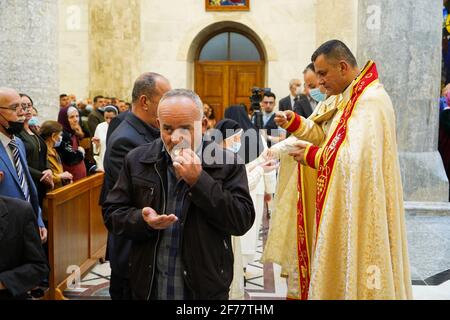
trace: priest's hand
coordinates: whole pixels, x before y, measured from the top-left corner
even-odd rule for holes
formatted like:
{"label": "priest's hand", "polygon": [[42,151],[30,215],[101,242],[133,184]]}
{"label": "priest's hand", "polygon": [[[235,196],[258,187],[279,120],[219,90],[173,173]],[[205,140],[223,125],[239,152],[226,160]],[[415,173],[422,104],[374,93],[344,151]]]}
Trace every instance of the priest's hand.
{"label": "priest's hand", "polygon": [[179,219],[173,214],[168,215],[162,214],[164,215],[158,215],[155,210],[149,207],[146,207],[142,209],[142,216],[145,222],[152,228],[156,230],[166,229],[168,227],[177,221]]}
{"label": "priest's hand", "polygon": [[287,111],[280,111],[275,114],[275,116],[274,120],[277,125],[281,127],[285,126],[294,116],[294,112],[289,110]]}
{"label": "priest's hand", "polygon": [[190,148],[182,149],[180,154],[174,158],[173,162],[173,166],[178,177],[181,177],[188,185],[192,187],[196,183],[200,176],[202,171],[202,167],[200,159]]}
{"label": "priest's hand", "polygon": [[294,159],[304,165],[307,164],[304,162],[304,158],[306,149],[311,143],[303,141],[302,142],[301,140],[294,143],[291,148],[292,148],[290,152],[289,151],[289,155],[294,157]]}

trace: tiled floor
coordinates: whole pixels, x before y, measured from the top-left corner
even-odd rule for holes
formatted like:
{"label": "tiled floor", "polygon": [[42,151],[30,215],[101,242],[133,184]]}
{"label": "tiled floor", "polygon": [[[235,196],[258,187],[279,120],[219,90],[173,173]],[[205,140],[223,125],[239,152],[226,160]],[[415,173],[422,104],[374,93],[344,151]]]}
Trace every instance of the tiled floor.
{"label": "tiled floor", "polygon": [[[412,264],[411,272],[412,276],[414,300],[450,300],[450,259],[447,259],[448,249],[447,243],[450,232],[437,234],[438,231],[449,231],[442,221],[428,221],[424,223],[427,218],[421,217],[408,218],[408,239]],[[263,265],[259,262],[268,228],[268,222],[265,217],[261,231],[258,252],[254,262],[246,270],[246,288],[245,300],[267,300],[286,299],[286,280],[280,277],[280,266],[272,264]],[[88,275],[83,278],[80,289],[73,291],[65,291],[66,296],[71,299],[110,299],[108,294],[110,269],[108,262],[96,266]]]}

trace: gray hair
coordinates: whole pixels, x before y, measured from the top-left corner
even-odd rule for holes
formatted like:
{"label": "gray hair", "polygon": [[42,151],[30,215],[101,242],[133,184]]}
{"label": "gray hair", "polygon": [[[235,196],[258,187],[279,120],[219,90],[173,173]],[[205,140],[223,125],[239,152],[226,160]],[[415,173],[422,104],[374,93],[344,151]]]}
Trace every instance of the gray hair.
{"label": "gray hair", "polygon": [[203,107],[203,103],[200,98],[194,91],[187,89],[174,89],[167,92],[162,96],[160,101],[159,104],[160,106],[163,101],[173,97],[184,97],[189,99],[194,102],[199,112],[200,118],[201,119],[203,119],[204,114]]}
{"label": "gray hair", "polygon": [[291,88],[294,84],[296,82],[300,82],[301,85],[301,80],[296,78],[295,79],[291,79],[289,82],[289,88]]}

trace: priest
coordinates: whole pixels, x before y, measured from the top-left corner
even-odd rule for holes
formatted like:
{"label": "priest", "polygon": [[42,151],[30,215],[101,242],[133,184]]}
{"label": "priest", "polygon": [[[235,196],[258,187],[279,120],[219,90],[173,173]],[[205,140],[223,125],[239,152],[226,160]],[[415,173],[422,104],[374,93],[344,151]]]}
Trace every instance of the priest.
{"label": "priest", "polygon": [[[295,242],[296,256],[295,272],[289,274],[289,298],[300,299],[411,299],[412,295],[401,181],[397,150],[394,112],[391,100],[378,79],[378,72],[374,62],[369,61],[362,70],[358,68],[355,57],[345,44],[337,40],[331,40],[320,46],[312,56],[312,61],[319,79],[319,84],[325,88],[327,96],[336,96],[334,106],[317,118],[304,119],[290,111],[277,113],[276,123],[299,139],[289,154],[302,165],[315,171],[313,210],[304,206],[312,205],[304,200],[304,195],[311,191],[301,189],[304,184],[298,183],[298,191],[295,229],[291,240]],[[280,231],[272,228],[271,233],[275,234]]]}

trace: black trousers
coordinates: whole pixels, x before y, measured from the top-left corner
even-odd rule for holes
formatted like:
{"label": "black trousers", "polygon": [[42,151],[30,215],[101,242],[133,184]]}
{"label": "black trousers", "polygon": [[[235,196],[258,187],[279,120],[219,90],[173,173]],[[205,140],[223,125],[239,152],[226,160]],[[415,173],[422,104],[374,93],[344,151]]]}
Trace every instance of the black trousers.
{"label": "black trousers", "polygon": [[110,283],[109,292],[112,300],[130,300],[132,299],[131,290],[128,277],[127,279],[113,272],[113,269],[111,272]]}

